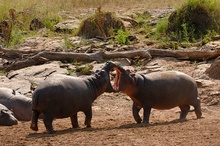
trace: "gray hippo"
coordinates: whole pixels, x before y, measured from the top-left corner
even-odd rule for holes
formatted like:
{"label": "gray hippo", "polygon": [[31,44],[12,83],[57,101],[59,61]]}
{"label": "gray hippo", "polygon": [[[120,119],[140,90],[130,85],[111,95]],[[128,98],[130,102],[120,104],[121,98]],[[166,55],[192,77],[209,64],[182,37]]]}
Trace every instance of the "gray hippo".
{"label": "gray hippo", "polygon": [[15,118],[13,114],[8,108],[1,104],[0,105],[0,126],[8,126],[17,125],[18,123],[17,119]]}
{"label": "gray hippo", "polygon": [[45,126],[48,133],[53,133],[55,132],[52,125],[53,118],[65,118],[70,117],[73,129],[79,127],[78,121],[77,114],[80,111],[84,112],[85,116],[85,120],[84,124],[88,127],[91,127],[92,111],[92,104],[95,99],[100,95],[105,92],[110,92],[114,91],[111,85],[110,80],[109,73],[113,66],[115,65],[108,61],[101,70],[97,72],[93,75],[84,77],[85,78],[79,77],[75,77],[64,75],[56,75],[46,80],[40,84],[38,86],[35,90],[32,97],[33,101],[32,102],[32,117],[31,124],[30,128],[35,131],[39,130],[37,125],[39,114],[42,113],[44,114],[43,121]]}
{"label": "gray hippo", "polygon": [[9,109],[13,112],[15,117],[20,121],[29,121],[31,120],[32,110],[31,111],[32,103],[32,99],[23,95],[16,91],[12,89],[3,87],[0,87],[0,103],[7,107]]}
{"label": "gray hippo", "polygon": [[164,109],[170,109],[178,106],[181,111],[180,115],[180,119],[185,119],[189,111],[191,105],[194,107],[197,118],[200,118],[202,115],[200,103],[200,99],[198,98],[198,94],[197,85],[193,78],[188,75],[181,72],[175,71],[168,71],[151,73],[146,75],[132,73],[128,70],[123,69],[120,65],[116,64],[116,67],[113,69],[116,70],[116,75],[115,82],[113,87],[116,91],[120,91],[124,93],[130,97],[133,101],[132,111],[134,119],[137,123],[141,123],[142,119],[139,117],[139,112],[142,107],[144,111],[143,114],[143,123],[149,124],[149,119],[151,108],[163,110]]}

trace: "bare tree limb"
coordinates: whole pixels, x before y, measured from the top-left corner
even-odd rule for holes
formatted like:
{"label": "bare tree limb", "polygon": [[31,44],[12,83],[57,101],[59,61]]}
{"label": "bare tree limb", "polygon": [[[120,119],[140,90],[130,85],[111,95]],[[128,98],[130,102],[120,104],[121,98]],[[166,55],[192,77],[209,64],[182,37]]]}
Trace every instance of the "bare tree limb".
{"label": "bare tree limb", "polygon": [[207,51],[191,50],[168,50],[154,49],[150,49],[148,50],[151,55],[153,58],[156,57],[174,57],[178,59],[196,60],[208,60],[216,58],[219,56],[220,56],[220,49],[218,49],[215,51]]}
{"label": "bare tree limb", "polygon": [[15,70],[23,68],[34,65],[42,64],[49,61],[74,61],[72,60],[81,61],[103,61],[106,59],[127,58],[141,58],[150,59],[156,57],[174,57],[178,59],[197,60],[207,60],[217,58],[220,54],[220,49],[215,50],[215,51],[183,50],[164,50],[160,49],[138,50],[131,51],[117,52],[110,52],[112,53],[100,51],[93,53],[83,53],[63,52],[59,52],[37,51],[28,51],[10,50],[4,49],[0,46],[0,57],[8,58],[10,57],[16,61],[13,61],[13,62],[6,65],[3,65],[0,69],[6,71]]}

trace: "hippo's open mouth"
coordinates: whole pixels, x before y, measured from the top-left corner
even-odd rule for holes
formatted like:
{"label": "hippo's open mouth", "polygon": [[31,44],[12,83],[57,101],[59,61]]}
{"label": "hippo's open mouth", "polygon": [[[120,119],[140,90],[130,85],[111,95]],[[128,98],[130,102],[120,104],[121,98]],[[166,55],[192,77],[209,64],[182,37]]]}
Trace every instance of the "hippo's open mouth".
{"label": "hippo's open mouth", "polygon": [[116,67],[112,68],[114,69],[115,72],[116,70],[116,76],[115,74],[114,82],[112,86],[115,91],[119,91],[119,86],[121,74],[121,71]]}

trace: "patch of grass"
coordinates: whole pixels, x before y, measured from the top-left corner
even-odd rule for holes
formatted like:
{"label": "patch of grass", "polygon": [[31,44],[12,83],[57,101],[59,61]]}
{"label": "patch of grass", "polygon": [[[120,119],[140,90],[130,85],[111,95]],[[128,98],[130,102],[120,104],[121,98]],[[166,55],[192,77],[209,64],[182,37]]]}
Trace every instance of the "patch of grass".
{"label": "patch of grass", "polygon": [[66,35],[64,35],[64,47],[65,49],[69,49],[73,48],[73,45],[69,39],[70,38]]}
{"label": "patch of grass", "polygon": [[66,68],[68,73],[66,74],[71,75],[75,70],[71,68],[70,68]]}
{"label": "patch of grass", "polygon": [[0,70],[0,76],[4,76],[5,75],[5,71]]}
{"label": "patch of grass", "polygon": [[91,73],[91,71],[93,67],[92,65],[84,65],[82,66],[76,66],[76,72],[80,72],[80,74],[85,75],[90,75]]}
{"label": "patch of grass", "polygon": [[121,29],[120,28],[117,32],[116,37],[115,35],[115,40],[118,44],[122,44],[126,45],[130,44],[130,41],[128,40],[129,32],[127,31],[125,31]]}

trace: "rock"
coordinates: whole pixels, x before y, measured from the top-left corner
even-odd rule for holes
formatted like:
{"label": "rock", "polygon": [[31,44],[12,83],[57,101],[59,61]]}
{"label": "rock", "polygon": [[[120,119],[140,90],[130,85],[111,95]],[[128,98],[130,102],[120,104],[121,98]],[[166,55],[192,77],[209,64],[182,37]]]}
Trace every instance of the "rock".
{"label": "rock", "polygon": [[38,30],[44,27],[44,24],[42,23],[43,22],[38,19],[39,18],[34,18],[30,23],[30,30],[33,31],[34,30]]}
{"label": "rock", "polygon": [[119,17],[124,21],[128,22],[133,26],[137,26],[138,24],[139,23],[135,20],[129,17]]}
{"label": "rock", "polygon": [[131,65],[131,61],[130,60],[126,58],[121,58],[123,59],[116,59],[115,61],[119,63],[119,64],[123,66],[127,66]]}
{"label": "rock", "polygon": [[65,20],[67,21],[60,22],[54,26],[56,32],[59,32],[72,33],[72,31],[78,29],[80,24],[80,21],[78,20]]}
{"label": "rock", "polygon": [[1,82],[0,83],[0,87],[7,87],[18,91],[25,95],[32,93],[33,87],[36,86],[45,79],[53,74],[67,74],[67,70],[62,68],[60,68],[60,66],[58,62],[50,62],[52,63],[37,66],[33,66],[18,70],[9,72],[6,76],[1,76],[0,78]]}
{"label": "rock", "polygon": [[220,79],[220,57],[218,57],[218,58],[214,60],[214,61],[211,65],[205,72],[210,78],[219,79]]}
{"label": "rock", "polygon": [[63,38],[59,37],[48,38],[44,37],[33,37],[25,39],[25,41],[21,44],[15,47],[18,48],[20,50],[34,50],[32,49],[39,50],[52,50],[56,51],[63,50],[64,46],[64,42]]}

